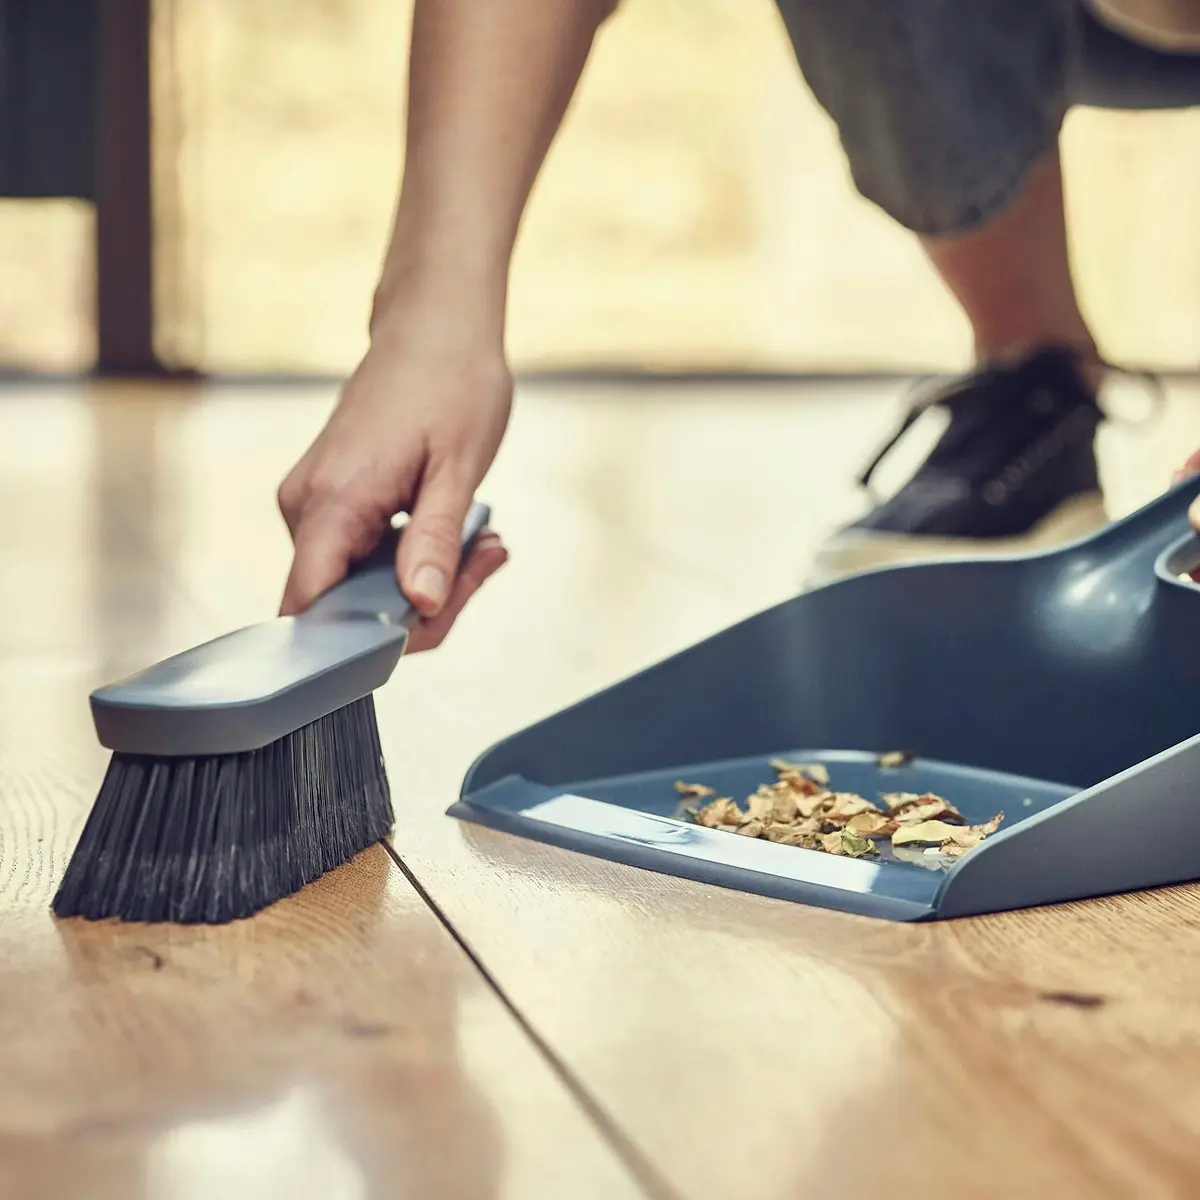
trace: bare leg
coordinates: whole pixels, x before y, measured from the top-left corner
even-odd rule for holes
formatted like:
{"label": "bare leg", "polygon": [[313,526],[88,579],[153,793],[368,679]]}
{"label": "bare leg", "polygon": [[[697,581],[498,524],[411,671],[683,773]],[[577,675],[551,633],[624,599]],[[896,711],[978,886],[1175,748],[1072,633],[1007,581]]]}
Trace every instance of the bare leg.
{"label": "bare leg", "polygon": [[1085,358],[1095,358],[1095,343],[1077,301],[1070,270],[1060,160],[1057,151],[1035,167],[1027,186],[1014,203],[980,229],[961,235],[920,239],[927,255],[965,311],[974,331],[977,358],[982,362],[1006,364],[1032,351],[1052,344],[1079,349]]}

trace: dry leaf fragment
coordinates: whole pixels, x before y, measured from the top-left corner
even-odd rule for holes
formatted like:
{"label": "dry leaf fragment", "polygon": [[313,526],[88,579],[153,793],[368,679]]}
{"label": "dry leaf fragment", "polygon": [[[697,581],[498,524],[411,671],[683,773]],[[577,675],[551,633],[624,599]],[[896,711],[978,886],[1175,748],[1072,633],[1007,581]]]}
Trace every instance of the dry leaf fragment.
{"label": "dry leaf fragment", "polygon": [[834,830],[834,831],[820,835],[819,844],[826,853],[837,855],[845,855],[846,852],[842,842],[842,830]]}
{"label": "dry leaf fragment", "polygon": [[734,801],[728,797],[718,797],[697,810],[695,817],[696,823],[710,827],[718,827],[725,824],[739,825],[745,820],[745,816]]}
{"label": "dry leaf fragment", "polygon": [[898,750],[879,754],[876,759],[876,763],[880,768],[889,769],[904,767],[912,763],[916,757],[915,752],[910,750]]}
{"label": "dry leaf fragment", "polygon": [[772,818],[777,821],[787,823],[794,822],[801,815],[797,798],[792,792],[775,792],[773,796],[771,812]]}
{"label": "dry leaf fragment", "polygon": [[797,776],[805,778],[822,786],[828,786],[830,779],[827,768],[821,764],[802,763],[792,762],[779,758],[769,760],[769,765],[781,776]]}
{"label": "dry leaf fragment", "polygon": [[979,825],[952,828],[950,842],[956,847],[963,849],[971,849],[997,829],[1002,821],[1004,814],[1000,813],[989,821]]}
{"label": "dry leaf fragment", "polygon": [[892,845],[897,846],[915,844],[942,845],[953,838],[954,828],[940,821],[926,821],[908,825],[901,825],[892,836]]}
{"label": "dry leaf fragment", "polygon": [[885,793],[880,797],[887,810],[894,814],[924,799],[921,794],[904,792],[895,793]]}
{"label": "dry leaf fragment", "polygon": [[[920,794],[904,792],[883,794],[881,798],[888,812],[895,816],[897,820],[935,819],[945,814],[943,819],[963,822],[964,818],[956,807],[939,795],[930,792]],[[923,814],[916,817],[915,813]]]}
{"label": "dry leaf fragment", "polygon": [[899,823],[912,823],[929,820],[943,820],[950,823],[963,824],[965,820],[957,808],[941,797],[930,795],[920,797],[918,801],[893,813]]}
{"label": "dry leaf fragment", "polygon": [[715,796],[715,790],[705,785],[685,782],[678,779],[674,785],[677,792],[685,797],[694,798],[703,798]]}
{"label": "dry leaf fragment", "polygon": [[878,854],[877,848],[871,840],[852,834],[845,830],[837,830],[820,836],[820,844],[824,852],[840,856],[860,857]]}
{"label": "dry leaf fragment", "polygon": [[796,798],[797,811],[800,817],[806,819],[811,818],[821,810],[831,794],[823,791],[810,795],[801,795]]}
{"label": "dry leaf fragment", "polygon": [[765,828],[760,820],[750,820],[738,827],[736,831],[739,835],[750,837],[761,837]]}
{"label": "dry leaf fragment", "polygon": [[881,837],[890,836],[897,828],[896,822],[886,815],[877,811],[865,811],[852,816],[845,827],[848,831],[863,837]]}
{"label": "dry leaf fragment", "polygon": [[779,778],[774,786],[783,791],[790,792],[797,796],[808,796],[826,793],[826,786],[815,781],[806,775],[792,774],[784,774]]}
{"label": "dry leaf fragment", "polygon": [[878,854],[878,850],[873,841],[865,837],[859,836],[847,830],[842,830],[841,835],[843,851],[850,857],[864,857]]}
{"label": "dry leaf fragment", "polygon": [[832,820],[843,823],[858,814],[870,811],[877,811],[874,805],[861,796],[854,793],[839,792],[831,794],[822,807],[822,814],[826,820]]}
{"label": "dry leaf fragment", "polygon": [[750,817],[766,822],[771,820],[787,822],[794,820],[798,812],[797,799],[791,792],[772,786],[764,785],[746,800]]}
{"label": "dry leaf fragment", "polygon": [[766,839],[779,844],[809,848],[816,848],[819,844],[819,833],[809,825],[797,825],[775,824],[766,827],[765,834]]}

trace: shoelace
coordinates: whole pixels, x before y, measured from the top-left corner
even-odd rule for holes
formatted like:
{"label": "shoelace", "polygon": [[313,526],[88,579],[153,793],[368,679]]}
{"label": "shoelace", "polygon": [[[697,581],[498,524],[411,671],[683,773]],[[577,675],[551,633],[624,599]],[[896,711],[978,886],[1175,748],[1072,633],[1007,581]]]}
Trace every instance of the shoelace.
{"label": "shoelace", "polygon": [[[1002,368],[984,367],[968,375],[948,382],[934,376],[922,376],[915,380],[908,390],[909,395],[918,394],[910,402],[899,425],[880,447],[857,478],[858,486],[873,494],[871,483],[877,471],[887,457],[916,423],[928,410],[969,389],[980,387],[1004,372]],[[1091,360],[1080,359],[1101,367],[1106,372],[1138,380],[1146,385],[1151,401],[1151,411],[1147,421],[1160,414],[1166,402],[1166,393],[1161,378],[1153,371],[1122,367],[1097,357]],[[939,385],[924,395],[918,393],[935,382]],[[1138,425],[1138,421],[1124,421],[1129,425]],[[1110,414],[1105,413],[1106,419],[1113,419]]]}

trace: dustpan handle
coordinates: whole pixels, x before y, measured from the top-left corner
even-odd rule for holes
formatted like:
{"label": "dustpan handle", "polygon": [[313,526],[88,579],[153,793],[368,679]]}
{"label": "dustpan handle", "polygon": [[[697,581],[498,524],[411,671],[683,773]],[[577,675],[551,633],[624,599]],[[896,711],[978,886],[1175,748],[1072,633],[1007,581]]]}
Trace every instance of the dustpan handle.
{"label": "dustpan handle", "polygon": [[[1200,491],[1200,476],[1195,476],[1177,484],[1141,508],[1105,528],[1087,540],[1098,558],[1115,563],[1120,562],[1131,566],[1136,562],[1145,564],[1145,574],[1153,579],[1154,565],[1162,553],[1190,532],[1188,510]],[[1070,553],[1069,546],[1063,553]],[[1136,572],[1129,578],[1137,578]]]}
{"label": "dustpan handle", "polygon": [[[367,618],[381,620],[390,625],[409,627],[418,620],[418,614],[399,586],[396,575],[396,553],[403,531],[402,527],[390,529],[372,553],[352,566],[345,579],[318,598],[299,619],[320,619]],[[489,522],[491,511],[487,505],[476,501],[471,504],[464,521],[461,534],[462,554],[460,561],[464,561],[475,540]]]}

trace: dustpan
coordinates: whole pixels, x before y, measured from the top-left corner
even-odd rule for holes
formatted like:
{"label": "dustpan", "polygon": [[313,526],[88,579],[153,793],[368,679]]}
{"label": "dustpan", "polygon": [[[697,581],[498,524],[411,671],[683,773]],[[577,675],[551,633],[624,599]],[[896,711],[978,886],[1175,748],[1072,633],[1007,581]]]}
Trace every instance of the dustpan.
{"label": "dustpan", "polygon": [[[450,815],[579,852],[717,885],[886,919],[925,920],[994,912],[1200,879],[1200,587],[1187,576],[1200,565],[1200,541],[1190,531],[1185,513],[1200,484],[1191,479],[1133,514],[1061,549],[1008,558],[899,565],[839,580],[760,613],[491,747],[472,766]],[[826,763],[837,788],[873,797],[887,791],[933,791],[954,802],[971,823],[1005,812],[1001,830],[957,861],[905,862],[883,845],[878,859],[855,859],[739,836],[678,820],[677,778],[701,781],[738,798],[774,777],[769,758]],[[900,747],[917,752],[908,766],[883,767],[876,754]]]}

